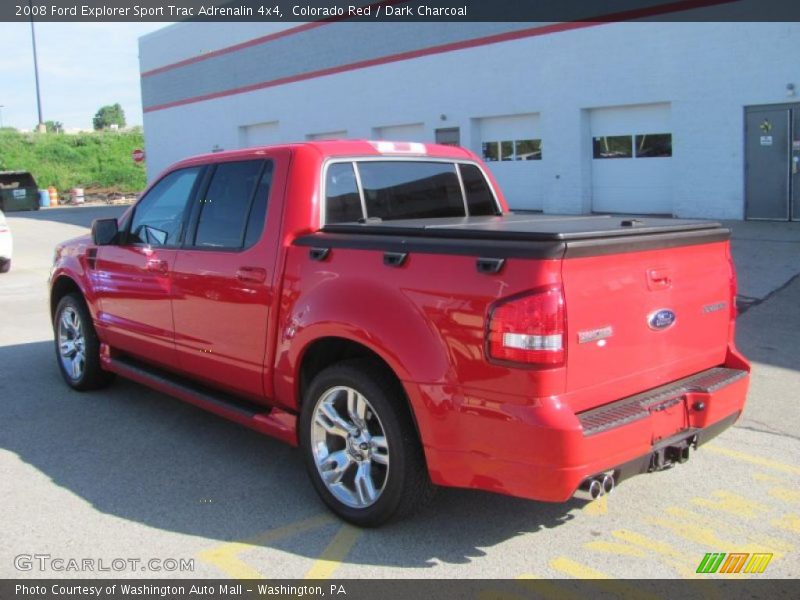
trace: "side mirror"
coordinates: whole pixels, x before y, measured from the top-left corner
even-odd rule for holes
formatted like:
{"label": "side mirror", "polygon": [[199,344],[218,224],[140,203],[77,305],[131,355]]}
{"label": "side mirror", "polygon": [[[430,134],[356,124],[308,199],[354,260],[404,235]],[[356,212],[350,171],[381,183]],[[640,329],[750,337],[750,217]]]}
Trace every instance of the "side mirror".
{"label": "side mirror", "polygon": [[96,219],[93,221],[91,231],[94,244],[100,246],[105,245],[109,245],[115,242],[118,234],[118,224],[116,218],[106,218],[102,219]]}

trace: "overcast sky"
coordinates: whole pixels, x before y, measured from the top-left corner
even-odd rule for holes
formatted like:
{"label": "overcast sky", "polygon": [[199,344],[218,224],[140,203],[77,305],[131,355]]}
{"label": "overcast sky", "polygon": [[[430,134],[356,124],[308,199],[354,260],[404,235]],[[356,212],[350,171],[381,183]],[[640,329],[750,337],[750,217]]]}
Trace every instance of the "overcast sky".
{"label": "overcast sky", "polygon": [[[43,115],[44,120],[62,121],[65,128],[91,128],[93,116],[102,105],[118,103],[122,105],[129,125],[142,125],[137,37],[165,26],[165,23],[35,23]],[[0,23],[0,102],[3,125],[24,129],[32,129],[37,123],[37,115],[30,27],[29,23]]]}

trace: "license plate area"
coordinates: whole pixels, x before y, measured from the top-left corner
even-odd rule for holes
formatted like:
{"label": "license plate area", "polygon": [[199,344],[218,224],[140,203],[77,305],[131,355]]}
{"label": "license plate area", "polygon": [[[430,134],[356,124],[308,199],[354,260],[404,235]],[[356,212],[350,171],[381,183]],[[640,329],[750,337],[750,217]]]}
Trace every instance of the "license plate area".
{"label": "license plate area", "polygon": [[685,395],[679,395],[660,400],[644,407],[649,412],[651,427],[651,443],[654,445],[667,438],[674,436],[675,434],[688,428],[689,424],[688,422],[687,403]]}

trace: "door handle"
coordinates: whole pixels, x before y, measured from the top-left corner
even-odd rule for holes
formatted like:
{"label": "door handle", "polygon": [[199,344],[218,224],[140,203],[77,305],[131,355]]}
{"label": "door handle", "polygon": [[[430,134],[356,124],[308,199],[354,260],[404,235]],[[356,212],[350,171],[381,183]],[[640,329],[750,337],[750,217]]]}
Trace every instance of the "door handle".
{"label": "door handle", "polygon": [[239,281],[255,283],[264,283],[267,277],[267,273],[265,269],[261,268],[244,266],[237,269],[236,277]]}
{"label": "door handle", "polygon": [[156,259],[147,259],[145,266],[145,270],[152,272],[155,272],[165,274],[168,272],[168,264],[166,260]]}

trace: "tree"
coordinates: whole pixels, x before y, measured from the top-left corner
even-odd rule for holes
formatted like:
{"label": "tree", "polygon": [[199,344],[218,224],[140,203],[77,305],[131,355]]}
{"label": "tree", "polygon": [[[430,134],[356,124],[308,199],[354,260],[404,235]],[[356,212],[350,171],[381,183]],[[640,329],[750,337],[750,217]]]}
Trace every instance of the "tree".
{"label": "tree", "polygon": [[106,129],[113,125],[117,125],[120,129],[126,125],[124,112],[120,104],[116,103],[117,104],[102,106],[97,112],[93,119],[94,130],[99,130]]}
{"label": "tree", "polygon": [[49,120],[45,122],[46,131],[49,133],[63,133],[63,123],[57,121]]}

